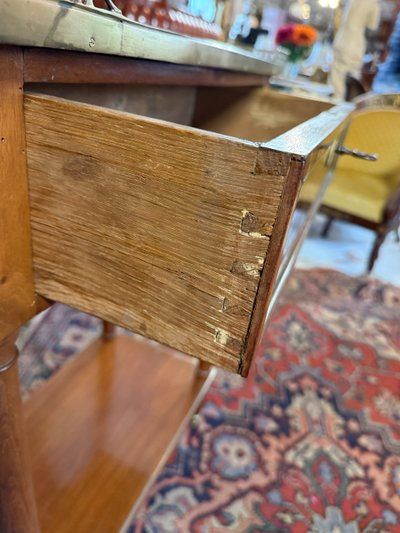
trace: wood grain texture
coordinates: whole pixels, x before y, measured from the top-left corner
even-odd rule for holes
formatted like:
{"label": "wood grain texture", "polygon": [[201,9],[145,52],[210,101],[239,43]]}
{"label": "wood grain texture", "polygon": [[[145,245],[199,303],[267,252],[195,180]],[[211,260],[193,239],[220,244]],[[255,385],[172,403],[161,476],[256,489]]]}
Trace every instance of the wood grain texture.
{"label": "wood grain texture", "polygon": [[15,330],[35,314],[34,293],[33,285],[27,181],[25,145],[25,134],[23,110],[22,77],[22,55],[19,49],[2,46],[0,50],[0,203],[0,310],[0,340]]}
{"label": "wood grain texture", "polygon": [[27,420],[29,441],[34,467],[34,480],[42,533],[117,533],[149,479],[165,457],[165,453],[202,388],[204,383],[204,377],[196,377],[196,361],[163,347],[121,335],[110,341],[97,341],[66,366],[43,387],[34,392],[24,405]]}
{"label": "wood grain texture", "polygon": [[288,172],[282,197],[282,201],[273,230],[271,237],[270,246],[260,277],[260,281],[248,333],[244,351],[240,362],[239,373],[242,375],[247,376],[253,356],[257,346],[261,340],[264,329],[266,319],[280,265],[281,258],[285,240],[296,205],[297,199],[300,191],[302,180],[306,172],[307,161],[291,157],[289,162],[285,161],[281,167],[276,167],[278,172]]}
{"label": "wood grain texture", "polygon": [[169,121],[184,125],[191,125],[196,97],[196,87],[122,85],[100,84],[35,84],[25,84],[25,91],[34,90],[34,92],[64,98],[71,100],[95,105],[125,112],[133,113],[152,118]]}
{"label": "wood grain texture", "polygon": [[240,367],[262,268],[268,251],[269,241],[289,169],[289,157],[266,150],[260,160],[258,145],[169,124],[54,98],[30,95],[25,100],[35,285],[40,295],[76,307],[205,360],[235,371]]}
{"label": "wood grain texture", "polygon": [[[13,364],[9,369],[4,372],[0,373],[0,529],[1,533],[39,533],[39,528],[33,491],[32,476],[25,438],[17,365]],[[0,342],[0,365],[4,365],[14,358],[16,334],[11,334]]]}
{"label": "wood grain texture", "polygon": [[59,50],[39,49],[29,49],[24,50],[24,81],[38,83],[61,83],[134,84],[188,86],[216,86],[221,87],[244,86],[260,86],[267,83],[267,76],[209,68],[182,65],[137,59]]}
{"label": "wood grain texture", "polygon": [[[288,258],[284,254],[285,241],[294,211],[297,206],[302,183],[306,180],[310,173],[314,172],[321,176],[321,184],[324,184],[312,208],[314,215],[316,214],[326,188],[330,182],[337,162],[336,148],[343,142],[349,123],[349,119],[353,106],[346,104],[341,104],[317,114],[315,117],[297,125],[292,129],[270,141],[262,144],[262,148],[283,153],[290,149],[289,171],[282,196],[281,204],[270,240],[270,245],[265,264],[262,272],[254,309],[249,329],[245,352],[242,359],[243,363],[240,373],[246,375],[249,369],[248,365],[251,361],[251,357],[262,337],[272,307],[276,302],[285,280],[293,267],[301,245],[309,228],[309,223],[304,227],[304,231],[297,235],[293,246],[286,251]],[[315,109],[316,102],[311,100],[311,108]],[[307,106],[307,100],[303,100],[303,104]]]}
{"label": "wood grain texture", "polygon": [[[287,136],[292,129],[311,119],[314,121],[316,116],[332,108],[332,104],[310,99],[296,97],[264,87],[259,89],[233,88],[228,91],[222,91],[217,88],[202,88],[198,90],[197,107],[194,118],[195,125],[207,130],[248,140],[264,143],[281,135]],[[294,143],[292,148],[288,147],[280,151],[293,152],[296,145]]]}

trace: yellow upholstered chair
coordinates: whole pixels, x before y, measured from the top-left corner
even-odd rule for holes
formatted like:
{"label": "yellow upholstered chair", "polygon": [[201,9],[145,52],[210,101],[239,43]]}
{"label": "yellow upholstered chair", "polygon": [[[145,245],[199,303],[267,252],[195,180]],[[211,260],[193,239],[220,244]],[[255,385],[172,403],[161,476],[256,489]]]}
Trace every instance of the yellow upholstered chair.
{"label": "yellow upholstered chair", "polygon": [[[360,159],[345,154],[339,158],[334,178],[323,200],[320,211],[328,215],[328,222],[323,233],[327,234],[333,219],[342,219],[376,231],[376,239],[368,261],[368,272],[372,269],[386,235],[391,230],[398,227],[400,220],[400,95],[373,95],[369,94],[355,100],[356,107],[346,140],[347,147],[378,155],[378,160],[373,162]],[[319,185],[317,176],[311,175],[304,185],[300,197],[299,207],[305,207],[310,204],[318,191]]]}

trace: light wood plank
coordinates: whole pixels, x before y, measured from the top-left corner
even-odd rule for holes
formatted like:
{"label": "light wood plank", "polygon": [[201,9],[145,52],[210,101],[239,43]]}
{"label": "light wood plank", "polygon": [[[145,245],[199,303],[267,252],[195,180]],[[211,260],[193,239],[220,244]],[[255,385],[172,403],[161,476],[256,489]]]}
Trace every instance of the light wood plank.
{"label": "light wood plank", "polygon": [[[223,134],[254,141],[264,143],[281,135],[286,135],[292,129],[326,111],[333,107],[332,103],[317,100],[298,97],[276,91],[264,87],[256,89],[233,88],[226,92],[216,88],[201,88],[198,92],[198,108],[194,119],[196,124],[205,129]],[[289,153],[293,152],[295,145],[293,147],[284,149]]]}
{"label": "light wood plank", "polygon": [[196,87],[123,85],[101,84],[70,84],[48,83],[42,84],[36,83],[34,84],[25,84],[25,89],[28,93],[31,89],[36,93],[59,97],[74,101],[91,104],[102,107],[173,122],[184,125],[191,125],[196,96]]}
{"label": "light wood plank", "polygon": [[160,346],[121,335],[110,341],[96,341],[27,400],[25,407],[30,445],[34,468],[34,480],[42,533],[115,533],[119,531],[141,492],[162,461],[167,459],[166,454],[181,425],[203,388],[206,378],[196,375],[196,361]]}
{"label": "light wood plank", "polygon": [[[235,371],[241,368],[261,272],[266,258],[270,239],[290,165],[290,156],[264,149],[262,156],[258,145],[167,123],[49,97],[29,95],[25,101],[35,283],[38,294],[76,307],[205,360]],[[276,253],[268,267],[278,259]]]}

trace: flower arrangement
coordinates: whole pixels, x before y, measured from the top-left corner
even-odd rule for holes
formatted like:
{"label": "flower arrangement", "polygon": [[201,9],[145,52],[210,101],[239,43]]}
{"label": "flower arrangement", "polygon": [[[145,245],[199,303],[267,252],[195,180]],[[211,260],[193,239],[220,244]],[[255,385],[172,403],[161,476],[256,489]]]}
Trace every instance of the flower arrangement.
{"label": "flower arrangement", "polygon": [[311,26],[303,24],[288,24],[279,28],[276,38],[276,43],[281,46],[289,50],[290,53],[289,58],[289,62],[294,63],[305,57],[316,40],[318,35],[316,30]]}

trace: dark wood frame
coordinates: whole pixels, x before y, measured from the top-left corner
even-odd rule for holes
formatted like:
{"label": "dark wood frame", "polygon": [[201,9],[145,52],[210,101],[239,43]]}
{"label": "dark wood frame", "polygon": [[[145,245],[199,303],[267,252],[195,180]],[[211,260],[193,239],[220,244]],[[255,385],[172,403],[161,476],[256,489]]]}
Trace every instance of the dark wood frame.
{"label": "dark wood frame", "polygon": [[[57,84],[68,83],[76,84],[80,83],[91,84],[134,84],[183,86],[236,87],[254,87],[263,85],[267,83],[268,77],[262,75],[186,65],[159,62],[150,60],[113,56],[98,54],[35,48],[24,48],[23,53],[23,77],[24,83],[53,83]],[[59,58],[62,53],[62,62]]]}

